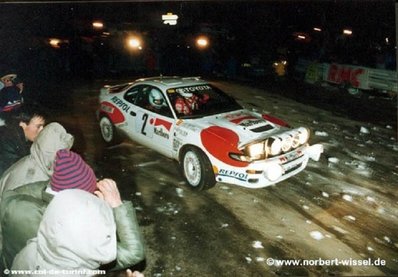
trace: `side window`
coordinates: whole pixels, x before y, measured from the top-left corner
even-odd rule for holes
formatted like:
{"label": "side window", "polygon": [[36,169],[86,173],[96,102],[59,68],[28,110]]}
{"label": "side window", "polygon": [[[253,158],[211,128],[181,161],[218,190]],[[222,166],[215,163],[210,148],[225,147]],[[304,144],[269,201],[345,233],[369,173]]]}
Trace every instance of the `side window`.
{"label": "side window", "polygon": [[145,109],[147,109],[149,104],[149,95],[150,87],[142,85],[140,87],[139,85],[139,90],[136,98],[134,104]]}
{"label": "side window", "polygon": [[140,87],[143,87],[141,86],[135,86],[131,88],[124,94],[124,99],[128,102],[132,104],[134,104],[136,100],[139,90],[140,92]]}

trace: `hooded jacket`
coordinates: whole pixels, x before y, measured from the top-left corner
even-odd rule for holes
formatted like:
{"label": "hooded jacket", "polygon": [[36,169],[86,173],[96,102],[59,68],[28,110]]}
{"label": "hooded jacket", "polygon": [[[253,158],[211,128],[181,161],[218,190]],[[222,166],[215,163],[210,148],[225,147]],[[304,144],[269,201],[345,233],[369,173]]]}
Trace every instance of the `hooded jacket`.
{"label": "hooded jacket", "polygon": [[[27,156],[21,159],[4,172],[0,180],[0,205],[4,191],[12,190],[29,183],[49,180],[53,172],[53,166],[57,151],[61,149],[70,149],[73,144],[73,136],[67,132],[59,123],[54,122],[49,124],[40,132],[30,149],[30,155]],[[2,242],[1,221],[0,224],[0,253],[2,253]]]}
{"label": "hooded jacket", "polygon": [[41,181],[49,180],[53,172],[53,165],[57,151],[61,149],[70,149],[73,144],[73,137],[71,134],[67,133],[63,126],[55,122],[49,124],[40,132],[30,149],[30,155],[27,156],[21,159],[16,163],[12,165],[9,169],[5,171],[0,180],[0,198],[4,191],[14,189],[25,184]]}
{"label": "hooded jacket", "polygon": [[[47,193],[49,181],[44,182],[38,182],[25,185],[14,190],[5,192],[0,207],[1,223],[3,227],[2,231],[4,236],[2,257],[4,268],[10,268],[15,257],[25,246],[28,240],[36,237],[44,213],[49,203],[53,200],[54,194]],[[112,209],[117,227],[117,254],[116,263],[106,267],[110,270],[117,270],[133,266],[145,258],[144,245],[135,212],[131,201],[124,201],[122,205]],[[69,208],[73,207],[69,205]]]}
{"label": "hooded jacket", "polygon": [[92,270],[98,269],[101,264],[106,264],[116,259],[117,248],[116,243],[116,226],[113,214],[112,209],[105,201],[85,191],[76,189],[60,191],[53,199],[48,206],[44,214],[38,230],[37,237],[29,241],[27,245],[15,258],[12,266],[12,270],[33,270],[40,271],[31,275],[27,274],[24,276],[48,276],[49,273],[55,273],[59,271],[58,277],[65,271],[72,276],[88,276],[95,275]]}

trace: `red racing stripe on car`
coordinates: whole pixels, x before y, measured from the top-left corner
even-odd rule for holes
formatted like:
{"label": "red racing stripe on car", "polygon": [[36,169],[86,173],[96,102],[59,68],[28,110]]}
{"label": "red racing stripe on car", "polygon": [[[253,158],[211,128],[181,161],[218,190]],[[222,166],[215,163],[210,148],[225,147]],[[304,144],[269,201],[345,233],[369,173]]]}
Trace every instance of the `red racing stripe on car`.
{"label": "red racing stripe on car", "polygon": [[243,167],[247,166],[248,162],[241,162],[233,159],[229,157],[229,153],[242,153],[237,148],[239,140],[239,136],[233,131],[222,127],[216,126],[212,126],[201,131],[201,140],[203,145],[208,152],[216,158],[221,161],[229,165],[239,167]]}
{"label": "red racing stripe on car", "polygon": [[163,126],[169,131],[170,131],[172,124],[172,123],[159,118],[156,118],[154,124],[154,126]]}
{"label": "red racing stripe on car", "polygon": [[237,124],[238,124],[244,120],[251,119],[257,119],[256,117],[249,115],[247,116],[242,117],[235,119],[231,120],[230,122]]}
{"label": "red racing stripe on car", "polygon": [[105,112],[109,117],[113,123],[114,124],[119,124],[124,122],[125,120],[125,118],[123,114],[116,106],[111,103],[107,102],[102,102],[101,105],[101,111]]}
{"label": "red racing stripe on car", "polygon": [[264,119],[269,121],[275,124],[285,127],[290,127],[290,125],[286,122],[280,119],[267,114],[263,114],[262,116]]}

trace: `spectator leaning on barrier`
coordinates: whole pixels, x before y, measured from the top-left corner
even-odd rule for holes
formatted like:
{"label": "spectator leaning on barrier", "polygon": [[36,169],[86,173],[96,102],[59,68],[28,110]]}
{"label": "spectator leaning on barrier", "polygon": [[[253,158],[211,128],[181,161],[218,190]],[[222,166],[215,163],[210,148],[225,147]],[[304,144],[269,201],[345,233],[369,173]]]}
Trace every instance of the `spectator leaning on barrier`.
{"label": "spectator leaning on barrier", "polygon": [[18,113],[9,118],[6,125],[0,127],[0,177],[5,170],[20,159],[30,154],[30,148],[33,142],[44,127],[45,121],[45,116],[37,108],[32,108],[24,107],[19,110]]}
{"label": "spectator leaning on barrier", "polygon": [[[0,208],[1,224],[3,231],[3,252],[2,259],[4,268],[10,268],[13,260],[17,253],[25,246],[27,241],[35,237],[39,228],[39,225],[46,208],[53,198],[59,191],[74,189],[80,189],[96,195],[102,198],[112,206],[115,219],[117,226],[117,231],[119,240],[117,243],[117,256],[115,270],[132,266],[144,259],[144,249],[141,235],[133,206],[131,202],[122,202],[115,182],[109,179],[105,179],[97,183],[95,175],[93,171],[83,160],[78,154],[68,150],[58,150],[54,167],[54,173],[50,180],[26,185],[4,193]],[[78,248],[81,246],[73,244],[72,237],[69,245],[72,252],[74,248]]]}

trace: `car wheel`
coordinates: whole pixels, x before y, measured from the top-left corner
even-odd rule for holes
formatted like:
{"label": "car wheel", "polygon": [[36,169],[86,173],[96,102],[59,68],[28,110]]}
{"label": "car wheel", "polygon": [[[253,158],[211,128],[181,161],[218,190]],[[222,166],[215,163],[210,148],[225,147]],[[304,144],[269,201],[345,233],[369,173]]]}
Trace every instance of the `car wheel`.
{"label": "car wheel", "polygon": [[101,134],[104,141],[108,144],[117,144],[119,141],[119,139],[117,135],[116,130],[113,124],[107,116],[102,116],[99,123],[100,127]]}
{"label": "car wheel", "polygon": [[183,153],[182,158],[180,162],[181,169],[186,180],[190,187],[195,190],[205,190],[210,188],[214,186],[216,182],[213,170],[210,162],[206,155],[199,149],[194,147],[187,147]]}

